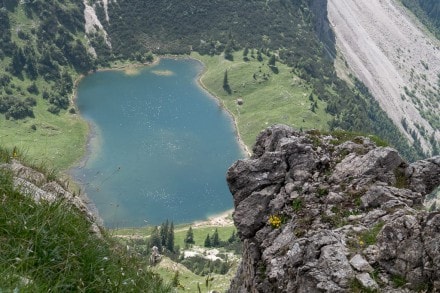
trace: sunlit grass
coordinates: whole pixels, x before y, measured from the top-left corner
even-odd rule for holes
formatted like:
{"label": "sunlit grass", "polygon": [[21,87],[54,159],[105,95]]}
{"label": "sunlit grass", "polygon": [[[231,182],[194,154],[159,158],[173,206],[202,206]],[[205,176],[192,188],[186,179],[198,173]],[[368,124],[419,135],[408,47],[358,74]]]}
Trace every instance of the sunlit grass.
{"label": "sunlit grass", "polygon": [[[315,97],[317,108],[312,112],[309,97],[312,90],[308,85],[292,72],[291,68],[279,62],[275,63],[280,73],[276,74],[267,66],[268,57],[263,55],[263,61],[260,62],[252,58],[247,62],[243,61],[242,51],[234,52],[234,61],[225,60],[223,56],[210,56],[193,53],[191,56],[202,61],[206,65],[206,70],[201,79],[202,84],[214,95],[220,98],[223,104],[236,118],[239,132],[246,145],[250,148],[254,143],[259,132],[268,126],[279,123],[286,124],[298,129],[310,129],[314,128],[324,130],[328,129],[327,123],[331,117],[325,111],[326,104]],[[232,93],[228,94],[223,88],[224,73],[227,69],[228,75],[228,80]],[[238,105],[237,99],[243,99],[243,105]]]}

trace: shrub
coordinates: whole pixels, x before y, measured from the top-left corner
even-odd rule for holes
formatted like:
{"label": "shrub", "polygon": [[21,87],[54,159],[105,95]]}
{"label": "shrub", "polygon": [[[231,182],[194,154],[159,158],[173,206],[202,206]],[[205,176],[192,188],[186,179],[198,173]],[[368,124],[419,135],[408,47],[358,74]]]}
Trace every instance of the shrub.
{"label": "shrub", "polygon": [[51,113],[56,115],[59,114],[60,110],[60,108],[54,105],[52,105],[48,107],[47,111],[49,111]]}

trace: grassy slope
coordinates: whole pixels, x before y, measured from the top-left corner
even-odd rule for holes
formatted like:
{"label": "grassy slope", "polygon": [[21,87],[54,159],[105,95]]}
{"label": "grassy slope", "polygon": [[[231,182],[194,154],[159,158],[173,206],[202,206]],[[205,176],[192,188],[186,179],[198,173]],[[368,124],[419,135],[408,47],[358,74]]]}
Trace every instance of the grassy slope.
{"label": "grassy slope", "polygon": [[[263,129],[272,124],[281,123],[298,128],[308,129],[315,128],[324,130],[328,128],[327,122],[331,116],[324,112],[325,103],[318,100],[318,107],[315,114],[310,109],[310,102],[308,98],[312,90],[301,79],[291,72],[291,68],[278,62],[279,73],[275,75],[267,65],[268,57],[263,55],[263,63],[252,58],[247,62],[243,61],[242,51],[234,52],[234,62],[227,60],[222,56],[210,56],[194,53],[190,56],[198,59],[205,64],[206,70],[201,79],[202,84],[214,95],[220,98],[223,104],[234,116],[238,126],[238,130],[245,144],[250,147],[254,144],[257,134]],[[230,96],[223,88],[224,72],[228,70],[228,79],[232,92]],[[242,106],[237,105],[237,98],[242,98],[244,102]],[[268,81],[263,79],[263,74],[269,75]],[[256,79],[252,78],[256,73]]]}
{"label": "grassy slope", "polygon": [[[63,170],[69,167],[77,161],[84,154],[88,128],[87,123],[75,115],[70,114],[66,111],[62,110],[59,115],[54,115],[46,111],[50,104],[42,98],[42,93],[44,89],[50,89],[50,84],[40,77],[35,82],[41,92],[38,96],[34,96],[37,100],[37,106],[33,108],[36,119],[29,119],[14,121],[4,119],[4,115],[0,115],[0,145],[9,148],[16,146],[25,153],[27,157],[39,164],[43,162],[48,165],[53,167],[58,170]],[[14,13],[10,14],[11,27],[14,28],[12,32],[12,40],[20,46],[24,45],[28,42],[17,37],[17,28],[26,33],[30,34],[31,28],[37,25],[36,21],[26,17],[22,5],[18,5]],[[22,79],[10,75],[14,78],[11,82],[15,87],[14,95],[22,96],[21,91],[26,96],[32,96],[25,90],[32,82],[26,78]],[[0,61],[0,73],[4,73],[6,68],[10,61],[8,57]],[[31,129],[32,124],[36,126],[36,131]]]}
{"label": "grassy slope", "polygon": [[[12,174],[4,169],[0,169],[0,193],[2,197],[2,206],[0,213],[0,292],[142,292],[170,292],[169,287],[159,278],[149,270],[147,260],[140,258],[135,254],[130,254],[118,243],[107,235],[105,231],[103,237],[98,237],[90,232],[90,224],[79,210],[65,203],[61,200],[55,203],[41,202],[37,203],[28,196],[13,186]],[[0,163],[9,162],[12,151],[0,148]]]}
{"label": "grassy slope", "polygon": [[[34,109],[35,119],[28,119],[16,121],[6,120],[0,117],[0,145],[10,148],[15,146],[24,152],[26,156],[37,163],[45,163],[59,170],[66,169],[78,160],[84,153],[87,136],[87,124],[77,116],[69,114],[64,111],[57,115],[53,115],[47,111],[47,103],[42,99],[38,99],[37,105]],[[31,129],[32,124],[36,126],[36,131]]]}
{"label": "grassy slope", "polygon": [[165,280],[172,280],[175,274],[175,270],[179,270],[179,282],[181,286],[177,288],[177,292],[198,292],[197,285],[198,283],[202,292],[211,292],[211,290],[215,290],[219,292],[225,292],[229,288],[231,281],[235,274],[238,264],[237,263],[230,269],[228,273],[224,275],[217,274],[213,274],[209,277],[214,278],[209,283],[208,287],[206,287],[206,277],[197,275],[192,272],[182,265],[176,263],[165,257],[158,266],[152,269],[152,271],[158,274]]}

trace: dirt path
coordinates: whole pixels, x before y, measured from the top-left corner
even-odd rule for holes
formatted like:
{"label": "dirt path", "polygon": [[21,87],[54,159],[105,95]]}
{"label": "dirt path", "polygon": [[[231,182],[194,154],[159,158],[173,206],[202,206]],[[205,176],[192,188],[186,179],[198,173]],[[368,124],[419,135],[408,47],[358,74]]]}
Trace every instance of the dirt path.
{"label": "dirt path", "polygon": [[[437,75],[440,71],[440,42],[425,32],[423,26],[399,4],[397,0],[328,0],[328,16],[336,35],[338,49],[354,74],[367,85],[374,96],[388,115],[406,136],[412,140],[401,124],[402,118],[406,117],[409,127],[420,135],[421,131],[415,126],[416,123],[427,131],[426,137],[430,137],[434,130],[435,124],[433,120],[438,119],[438,115],[428,121],[422,117],[421,112],[430,110],[434,113],[440,113],[440,101],[433,98],[432,92],[438,92]],[[421,138],[421,143],[425,148],[429,147],[428,141]],[[436,139],[440,139],[440,129],[437,125]],[[413,90],[412,96],[407,94]]]}

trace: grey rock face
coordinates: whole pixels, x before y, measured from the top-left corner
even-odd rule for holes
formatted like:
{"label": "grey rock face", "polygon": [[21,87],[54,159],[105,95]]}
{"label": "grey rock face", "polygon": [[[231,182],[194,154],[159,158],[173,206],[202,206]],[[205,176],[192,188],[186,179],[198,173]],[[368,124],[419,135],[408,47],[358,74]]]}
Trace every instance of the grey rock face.
{"label": "grey rock face", "polygon": [[[440,184],[440,158],[436,157],[407,165],[394,149],[376,147],[368,138],[358,137],[351,141],[344,142],[335,137],[314,132],[300,133],[286,126],[276,125],[265,130],[259,135],[251,159],[238,161],[228,170],[227,181],[234,198],[235,210],[233,217],[243,244],[243,259],[236,276],[231,283],[230,292],[351,292],[356,289],[378,290],[382,292],[415,292],[422,287],[428,290],[440,290],[440,214],[429,213],[420,208],[425,196]],[[394,285],[396,278],[405,284]]]}

